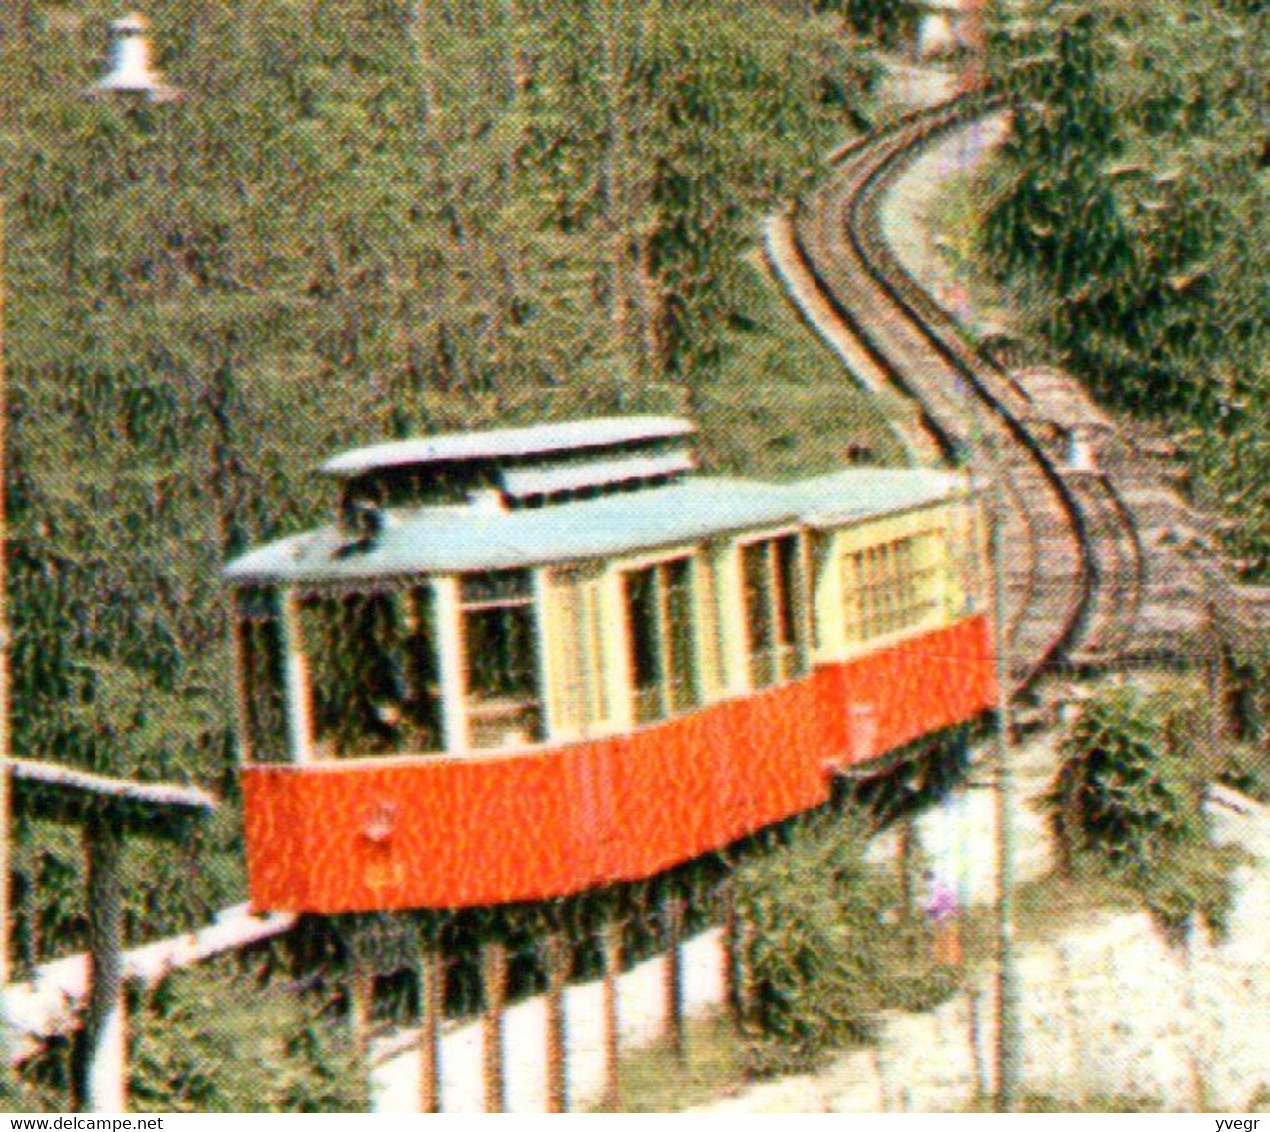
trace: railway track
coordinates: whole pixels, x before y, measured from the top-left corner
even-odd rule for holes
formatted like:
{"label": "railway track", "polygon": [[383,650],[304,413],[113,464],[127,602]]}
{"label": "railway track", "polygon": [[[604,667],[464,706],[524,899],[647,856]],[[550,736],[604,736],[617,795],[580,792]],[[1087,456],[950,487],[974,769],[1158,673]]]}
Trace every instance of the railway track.
{"label": "railway track", "polygon": [[1130,647],[1145,588],[1144,556],[1132,516],[1109,478],[1072,463],[1064,423],[1048,420],[1023,383],[969,344],[954,320],[905,270],[885,239],[881,221],[882,199],[897,176],[935,139],[992,109],[980,100],[957,100],[905,119],[891,129],[836,152],[833,173],[796,213],[793,226],[795,252],[826,303],[891,383],[919,403],[923,422],[947,455],[964,464],[976,478],[998,485],[1002,507],[1010,675],[1016,694],[1028,690],[1046,672],[1113,659]]}

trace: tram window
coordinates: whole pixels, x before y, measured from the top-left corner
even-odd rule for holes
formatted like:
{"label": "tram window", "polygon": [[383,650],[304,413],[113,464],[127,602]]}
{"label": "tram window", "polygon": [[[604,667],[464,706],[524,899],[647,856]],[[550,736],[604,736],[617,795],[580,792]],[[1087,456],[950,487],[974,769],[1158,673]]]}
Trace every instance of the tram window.
{"label": "tram window", "polygon": [[662,662],[658,631],[658,606],[655,567],[626,574],[626,597],[634,687],[634,714],[637,722],[645,722],[660,718],[664,715],[661,690],[663,685]]}
{"label": "tram window", "polygon": [[252,758],[258,761],[280,761],[286,758],[288,749],[283,648],[276,590],[269,588],[239,590],[236,603],[236,628],[244,684],[242,725],[245,733],[245,745]]}
{"label": "tram window", "polygon": [[752,686],[762,687],[791,678],[805,670],[805,649],[801,640],[796,601],[795,581],[798,564],[798,543],[796,535],[750,544],[742,549]]}
{"label": "tram window", "polygon": [[806,670],[806,654],[798,615],[796,581],[799,566],[798,539],[796,534],[746,545],[741,549],[751,681],[753,687],[760,688],[794,677]]}
{"label": "tram window", "polygon": [[931,535],[918,535],[864,548],[843,557],[843,588],[845,596],[845,630],[848,641],[868,640],[920,624],[938,607],[935,593],[938,568],[932,561]]}
{"label": "tram window", "polygon": [[628,572],[624,576],[634,689],[634,713],[636,722],[650,722],[694,707],[700,700],[697,666],[693,643],[692,624],[693,606],[691,562],[683,558]]}
{"label": "tram window", "polygon": [[539,685],[537,634],[532,577],[526,569],[468,575],[462,579],[461,602],[466,658],[467,710],[471,743],[474,748],[494,748],[538,741],[543,738]]}
{"label": "tram window", "polygon": [[661,569],[666,602],[666,618],[669,659],[671,706],[674,711],[686,710],[698,704],[697,678],[692,635],[692,621],[693,601],[690,563],[686,558],[665,564]]}
{"label": "tram window", "polygon": [[307,596],[301,602],[300,611],[304,648],[308,658],[314,749],[318,757],[353,757],[394,752],[403,746],[404,687],[400,633],[393,594],[356,592]]}
{"label": "tram window", "polygon": [[770,657],[774,636],[774,626],[772,618],[768,547],[766,542],[742,547],[742,571],[744,583],[748,648],[751,660],[751,681],[756,686],[764,686],[774,681],[770,666]]}

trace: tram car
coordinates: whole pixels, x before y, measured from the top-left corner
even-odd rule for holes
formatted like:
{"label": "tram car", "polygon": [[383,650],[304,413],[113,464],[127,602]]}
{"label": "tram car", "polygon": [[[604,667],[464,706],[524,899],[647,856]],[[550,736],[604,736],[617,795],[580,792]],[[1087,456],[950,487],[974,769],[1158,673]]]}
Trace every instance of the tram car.
{"label": "tram car", "polygon": [[696,474],[689,421],[644,416],[585,420],[391,442],[343,453],[321,468],[338,492],[338,517],[329,525],[254,549],[229,565],[240,704],[243,797],[251,899],[257,909],[334,913],[483,905],[544,899],[655,874],[828,800],[834,775],[988,709],[995,692],[980,500],[963,476],[945,471],[854,468],[782,485]]}

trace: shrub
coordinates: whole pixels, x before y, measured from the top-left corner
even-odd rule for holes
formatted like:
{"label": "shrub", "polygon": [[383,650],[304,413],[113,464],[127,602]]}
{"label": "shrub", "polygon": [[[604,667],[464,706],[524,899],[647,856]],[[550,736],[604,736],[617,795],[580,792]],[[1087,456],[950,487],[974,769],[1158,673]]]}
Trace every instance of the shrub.
{"label": "shrub", "polygon": [[1062,762],[1049,800],[1052,821],[1070,869],[1087,862],[1129,885],[1175,939],[1181,935],[1196,915],[1212,929],[1222,932],[1233,896],[1229,872],[1239,855],[1214,846],[1202,804],[1205,775],[1192,756],[1196,739],[1194,706],[1169,691],[1150,697],[1118,689],[1091,701],[1061,746]]}
{"label": "shrub", "polygon": [[1218,781],[1263,803],[1270,803],[1270,748],[1249,743],[1230,744],[1223,756],[1218,773]]}
{"label": "shrub", "polygon": [[743,1006],[749,1069],[758,1076],[814,1068],[835,1048],[870,1037],[872,1017],[881,1009],[921,1010],[937,1004],[953,990],[955,976],[934,966],[925,927],[899,917],[900,895],[897,879],[863,862],[864,824],[853,816],[819,815],[794,825],[782,846],[741,866],[737,876],[738,913],[747,927],[746,967],[748,996]]}
{"label": "shrub", "polygon": [[364,1066],[312,999],[284,986],[270,986],[232,969],[227,960],[172,975],[150,997],[134,1020],[134,1048],[131,1054],[130,1101],[136,1111],[300,1111],[367,1111],[369,1101]]}

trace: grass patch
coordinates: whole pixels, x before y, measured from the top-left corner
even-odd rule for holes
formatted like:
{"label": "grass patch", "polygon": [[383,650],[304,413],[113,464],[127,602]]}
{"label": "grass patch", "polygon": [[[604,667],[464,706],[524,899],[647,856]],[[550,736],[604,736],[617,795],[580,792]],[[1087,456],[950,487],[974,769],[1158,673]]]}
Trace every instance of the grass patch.
{"label": "grass patch", "polygon": [[766,271],[753,263],[747,264],[746,322],[731,335],[732,350],[715,378],[691,392],[691,411],[701,427],[702,459],[711,471],[779,480],[835,470],[847,463],[853,448],[867,447],[872,454],[862,462],[900,467],[910,462],[905,446],[896,431],[900,410],[854,385],[836,356],[800,321]]}
{"label": "grass patch", "polygon": [[[686,1021],[685,1036],[686,1053],[683,1061],[677,1060],[663,1041],[626,1052],[621,1059],[621,1112],[662,1112],[679,1111],[739,1092],[747,1084],[744,1049],[730,1020],[723,1013]],[[590,1111],[606,1111],[596,1106]]]}
{"label": "grass patch", "polygon": [[1270,750],[1251,743],[1229,744],[1220,756],[1216,777],[1218,781],[1264,804],[1270,804]]}
{"label": "grass patch", "polygon": [[[929,225],[945,267],[965,292],[965,309],[953,302],[952,313],[960,317],[966,335],[978,345],[983,345],[986,332],[1005,333],[1017,341],[1025,334],[1025,313],[1017,309],[1018,296],[996,281],[986,268],[976,238],[981,219],[983,195],[986,190],[985,174],[977,169],[943,171],[940,192],[930,204]],[[1037,344],[1024,342],[1023,347],[1037,361],[1045,353]]]}
{"label": "grass patch", "polygon": [[[1070,878],[1053,871],[1041,877],[1016,885],[1013,891],[1013,915],[1017,944],[1050,943],[1091,925],[1106,914],[1138,910],[1141,903],[1125,886],[1108,877],[1092,873],[1082,873]],[[991,963],[995,957],[997,924],[995,908],[990,905],[976,905],[967,911],[963,919],[963,942],[967,966],[974,967]]]}
{"label": "grass patch", "polygon": [[[1082,1101],[1077,1101],[1042,1094],[1038,1095],[1026,1095],[1022,1098],[1019,1110],[1026,1113],[1134,1113],[1160,1112],[1164,1110],[1158,1102],[1150,1098],[1115,1095],[1094,1095]],[[963,1111],[969,1112],[995,1112],[991,1098],[985,1098],[976,1102]]]}

